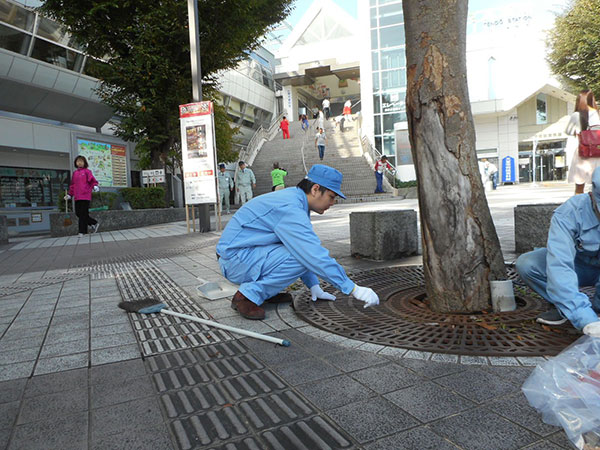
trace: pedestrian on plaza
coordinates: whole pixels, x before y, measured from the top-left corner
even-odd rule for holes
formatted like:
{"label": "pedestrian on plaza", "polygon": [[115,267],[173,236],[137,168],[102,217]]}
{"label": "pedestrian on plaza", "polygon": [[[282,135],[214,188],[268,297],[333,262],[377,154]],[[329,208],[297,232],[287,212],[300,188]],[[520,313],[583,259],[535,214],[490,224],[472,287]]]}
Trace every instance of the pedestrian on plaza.
{"label": "pedestrian on plaza", "polygon": [[[560,325],[569,320],[575,328],[582,330],[584,334],[600,337],[600,258],[600,211],[598,207],[600,200],[600,168],[596,168],[592,176],[592,191],[587,195],[575,195],[555,210],[551,221],[546,248],[540,248],[524,254],[517,259],[515,267],[520,276],[528,286],[553,305],[551,309],[538,316],[537,322],[549,325]],[[582,286],[596,286],[596,291],[592,300],[578,289]]]}
{"label": "pedestrian on plaza", "polygon": [[483,159],[483,168],[486,179],[492,181],[492,189],[496,191],[498,180],[498,170],[495,164],[491,163],[486,159]]}
{"label": "pedestrian on plaza", "polygon": [[275,162],[273,165],[273,169],[271,173],[272,181],[273,184],[272,191],[280,190],[285,188],[284,182],[284,178],[287,174],[286,170],[279,167],[279,163]]}
{"label": "pedestrian on plaza", "polygon": [[386,155],[382,155],[380,159],[375,163],[374,170],[377,185],[376,186],[375,193],[384,193],[383,186],[383,176],[385,170],[394,171],[393,167],[388,163]]}
{"label": "pedestrian on plaza", "polygon": [[92,198],[92,192],[99,192],[99,184],[89,169],[88,161],[84,156],[80,155],[75,158],[74,163],[75,170],[72,175],[71,181],[68,192],[65,196],[65,200],[75,199],[75,212],[78,219],[78,236],[81,237],[88,233],[88,227],[91,227],[93,233],[97,233],[100,223],[89,215],[89,209]]}
{"label": "pedestrian on plaza", "polygon": [[318,112],[317,119],[317,128],[324,128],[324,116],[323,111],[319,110]]}
{"label": "pedestrian on plaza", "polygon": [[330,102],[329,98],[325,98],[322,102],[322,108],[325,115],[326,120],[329,120],[330,114]]}
{"label": "pedestrian on plaza", "polygon": [[231,282],[240,285],[232,300],[231,307],[239,312],[242,318],[264,320],[265,312],[261,305],[266,302],[291,301],[291,295],[280,292],[300,278],[310,290],[313,302],[318,299],[334,301],[336,296],[323,291],[319,283],[319,278],[323,279],[345,294],[365,302],[365,307],[379,305],[379,298],[372,289],[357,285],[349,279],[341,265],[329,256],[329,251],[322,246],[310,223],[310,211],[322,214],[334,204],[337,196],[345,198],[341,191],[342,175],[337,169],[318,164],[311,167],[305,178],[296,187],[261,195],[240,208],[228,223],[216,248],[219,265],[224,276]]}
{"label": "pedestrian on plaza", "polygon": [[315,138],[315,148],[318,149],[319,157],[322,161],[325,153],[325,147],[327,140],[326,134],[324,132],[323,128],[319,128],[319,130]]}
{"label": "pedestrian on plaza", "polygon": [[301,126],[303,131],[307,131],[309,128],[309,121],[305,113],[301,117],[301,121],[302,125]]}
{"label": "pedestrian on plaza", "polygon": [[280,123],[280,127],[282,131],[283,135],[283,139],[290,139],[289,128],[289,122],[286,117],[287,116],[283,116],[282,120]]}
{"label": "pedestrian on plaza", "polygon": [[587,89],[580,92],[576,100],[575,111],[571,116],[566,128],[565,133],[570,136],[567,141],[567,154],[573,153],[568,173],[568,183],[575,183],[575,194],[580,194],[584,192],[585,183],[590,183],[592,174],[595,168],[600,167],[600,158],[596,157],[580,157],[578,151],[579,142],[577,136],[582,130],[593,129],[598,129],[600,126],[600,118],[593,92]]}
{"label": "pedestrian on plaza", "polygon": [[318,117],[319,112],[319,108],[316,106],[312,108],[312,118],[315,119]]}
{"label": "pedestrian on plaza", "polygon": [[226,214],[230,214],[230,194],[234,187],[233,178],[230,173],[226,171],[226,165],[220,162],[219,167],[218,179],[219,195],[219,206],[222,212],[223,208],[223,204],[225,204]]}
{"label": "pedestrian on plaza", "polygon": [[239,169],[236,175],[235,184],[237,187],[237,191],[239,194],[242,205],[253,198],[253,193],[252,189],[256,187],[256,179],[254,174],[251,169],[246,167],[245,161],[239,161]]}

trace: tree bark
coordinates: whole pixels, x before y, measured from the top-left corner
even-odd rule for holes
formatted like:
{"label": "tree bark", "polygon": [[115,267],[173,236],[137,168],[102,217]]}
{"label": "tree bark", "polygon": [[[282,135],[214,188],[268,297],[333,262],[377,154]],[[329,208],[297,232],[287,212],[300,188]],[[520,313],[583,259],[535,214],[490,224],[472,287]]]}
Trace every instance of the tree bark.
{"label": "tree bark", "polygon": [[475,134],[468,93],[466,69],[466,40],[467,0],[416,0],[403,2],[406,40],[407,74],[407,110],[411,148],[417,176],[423,248],[423,261],[427,295],[434,310],[444,312],[472,312],[488,308],[490,304],[489,280],[504,279],[506,274],[499,242],[487,203],[479,171],[475,147]]}

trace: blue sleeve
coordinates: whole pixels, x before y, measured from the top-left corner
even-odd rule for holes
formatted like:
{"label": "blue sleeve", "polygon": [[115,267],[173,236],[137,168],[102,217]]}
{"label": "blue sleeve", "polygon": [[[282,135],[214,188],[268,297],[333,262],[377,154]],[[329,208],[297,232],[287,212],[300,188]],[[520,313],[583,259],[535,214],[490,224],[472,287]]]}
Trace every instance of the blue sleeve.
{"label": "blue sleeve", "polygon": [[274,228],[274,232],[288,250],[310,273],[302,277],[303,281],[309,288],[318,283],[317,276],[329,282],[346,295],[350,293],[354,287],[354,283],[349,279],[344,270],[335,260],[329,256],[329,251],[323,247],[313,229],[309,218],[304,211],[294,208],[280,210],[282,217]]}
{"label": "blue sleeve", "polygon": [[252,184],[256,184],[256,179],[254,174],[253,171],[250,171],[251,180]]}
{"label": "blue sleeve", "polygon": [[579,291],[579,283],[574,264],[576,253],[575,243],[576,236],[575,211],[568,209],[564,213],[558,212],[553,215],[548,237],[546,266],[547,276],[547,292],[551,300],[576,328],[581,329],[589,323],[599,320],[587,295]]}

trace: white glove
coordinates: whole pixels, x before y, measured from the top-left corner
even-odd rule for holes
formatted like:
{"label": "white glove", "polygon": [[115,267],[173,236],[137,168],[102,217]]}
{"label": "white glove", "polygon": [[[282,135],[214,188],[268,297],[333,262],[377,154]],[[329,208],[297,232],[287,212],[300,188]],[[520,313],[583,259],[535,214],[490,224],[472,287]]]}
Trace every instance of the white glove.
{"label": "white glove", "polygon": [[321,288],[319,284],[315,285],[310,288],[312,301],[316,301],[317,299],[335,301],[336,297],[333,295],[326,292]]}
{"label": "white glove", "polygon": [[583,328],[583,333],[589,336],[593,337],[600,338],[600,321],[596,321],[588,324]]}
{"label": "white glove", "polygon": [[365,308],[376,305],[379,305],[379,298],[377,294],[370,288],[366,287],[362,287],[356,284],[351,294],[357,299],[366,303],[364,307]]}
{"label": "white glove", "polygon": [[93,191],[95,192],[99,192],[99,190],[100,190],[98,185],[96,185],[93,187]]}
{"label": "white glove", "polygon": [[72,197],[68,194],[67,193],[64,197],[64,200],[70,200]]}

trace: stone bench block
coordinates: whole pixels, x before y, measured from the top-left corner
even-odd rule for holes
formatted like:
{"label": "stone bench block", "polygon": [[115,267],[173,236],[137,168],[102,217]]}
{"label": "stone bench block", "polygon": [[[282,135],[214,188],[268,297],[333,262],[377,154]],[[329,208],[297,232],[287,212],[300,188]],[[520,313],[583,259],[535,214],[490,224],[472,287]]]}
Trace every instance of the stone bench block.
{"label": "stone bench block", "polygon": [[546,247],[549,228],[552,216],[555,209],[559,207],[562,203],[550,203],[546,204],[517,205],[514,209],[514,226],[515,248],[516,253],[524,253],[539,247]]}
{"label": "stone bench block", "polygon": [[8,228],[7,217],[3,215],[0,215],[0,245],[4,245],[9,243],[8,240]]}
{"label": "stone bench block", "polygon": [[[172,222],[185,220],[185,208],[157,208],[156,209],[120,210],[90,211],[90,215],[100,222],[100,232],[142,227],[156,224]],[[66,227],[64,225],[65,213],[54,213],[50,215],[50,226],[51,236],[56,237],[75,235],[78,233],[78,219],[74,213],[70,212],[69,214],[72,224]]]}
{"label": "stone bench block", "polygon": [[370,258],[376,260],[390,260],[417,254],[418,248],[417,214],[415,210],[393,210],[389,211],[371,211],[351,212],[350,217],[351,256]]}

